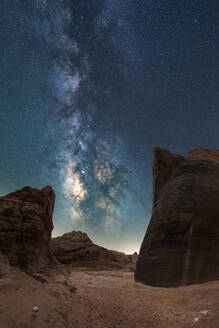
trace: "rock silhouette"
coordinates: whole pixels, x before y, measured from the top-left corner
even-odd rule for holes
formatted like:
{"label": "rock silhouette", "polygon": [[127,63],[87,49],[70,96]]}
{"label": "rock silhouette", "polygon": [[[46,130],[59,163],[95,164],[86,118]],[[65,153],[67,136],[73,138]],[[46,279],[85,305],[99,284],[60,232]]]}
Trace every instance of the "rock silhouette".
{"label": "rock silhouette", "polygon": [[90,266],[100,265],[104,265],[112,267],[116,267],[126,265],[132,266],[132,261],[129,256],[124,253],[106,249],[93,243],[86,233],[79,231],[71,231],[73,232],[66,233],[62,236],[51,239],[51,245],[53,253],[60,262],[64,264],[70,264],[74,266],[79,266],[83,265]]}
{"label": "rock silhouette", "polygon": [[55,194],[51,187],[47,186],[41,190],[34,189],[30,187],[25,187],[21,190],[9,194],[0,198],[0,275],[5,273],[8,266],[12,265],[31,275],[37,280],[46,282],[46,278],[42,274],[53,268],[62,272],[66,268],[61,264],[81,267],[85,265],[89,267],[122,268],[128,268],[133,269],[135,265],[130,257],[124,253],[106,249],[93,243],[86,233],[73,231],[52,239],[51,235],[53,228],[53,223],[52,219],[55,201]]}
{"label": "rock silhouette", "polygon": [[174,154],[167,150],[155,148],[154,154],[153,173],[153,210],[151,219],[142,244],[137,262],[135,274],[135,280],[147,284],[154,286],[162,286],[164,287],[186,285],[219,279],[219,163],[219,151],[214,149],[198,149],[190,151],[186,157]]}
{"label": "rock silhouette", "polygon": [[41,190],[34,189],[29,187],[25,187],[21,190],[9,194],[0,198],[0,253],[8,258],[10,264],[18,267],[27,272],[31,272],[50,265],[57,262],[51,251],[50,244],[51,234],[53,227],[52,218],[55,200],[55,194],[50,186],[48,186]]}

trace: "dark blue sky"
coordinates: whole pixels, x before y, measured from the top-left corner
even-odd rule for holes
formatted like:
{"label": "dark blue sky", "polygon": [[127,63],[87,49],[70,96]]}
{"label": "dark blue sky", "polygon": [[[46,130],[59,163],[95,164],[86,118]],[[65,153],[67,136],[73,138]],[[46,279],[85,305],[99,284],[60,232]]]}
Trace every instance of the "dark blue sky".
{"label": "dark blue sky", "polygon": [[54,235],[73,230],[83,230],[96,242],[110,248],[131,252],[139,248],[151,215],[152,187],[151,172],[154,146],[159,146],[184,155],[191,149],[198,147],[208,147],[219,148],[219,4],[217,0],[161,1],[157,0],[53,1],[49,0],[27,1],[10,1],[2,0],[0,6],[0,34],[1,50],[0,63],[1,67],[0,82],[0,177],[1,181],[0,194],[3,195],[27,185],[38,188],[50,184],[55,190],[57,197],[54,219]]}

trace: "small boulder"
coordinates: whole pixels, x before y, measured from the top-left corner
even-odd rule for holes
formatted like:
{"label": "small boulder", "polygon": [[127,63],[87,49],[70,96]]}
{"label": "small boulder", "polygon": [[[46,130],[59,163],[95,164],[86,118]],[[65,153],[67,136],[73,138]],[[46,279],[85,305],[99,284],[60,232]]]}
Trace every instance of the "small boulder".
{"label": "small boulder", "polygon": [[33,312],[38,312],[39,310],[38,306],[34,306],[33,308]]}

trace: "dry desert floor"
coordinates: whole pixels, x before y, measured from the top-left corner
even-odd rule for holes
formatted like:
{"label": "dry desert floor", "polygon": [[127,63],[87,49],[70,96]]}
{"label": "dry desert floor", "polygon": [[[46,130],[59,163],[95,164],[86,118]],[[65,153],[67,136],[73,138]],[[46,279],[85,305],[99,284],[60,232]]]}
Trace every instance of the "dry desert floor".
{"label": "dry desert floor", "polygon": [[[63,274],[57,274],[52,277],[48,277],[47,282],[40,282],[22,273],[17,274],[16,268],[10,276],[0,279],[0,328],[127,328],[175,328],[194,327],[219,328],[219,281],[177,288],[155,288],[134,282],[133,272],[127,271],[94,271],[79,268],[71,272],[66,280]],[[37,312],[32,311],[36,305]]]}

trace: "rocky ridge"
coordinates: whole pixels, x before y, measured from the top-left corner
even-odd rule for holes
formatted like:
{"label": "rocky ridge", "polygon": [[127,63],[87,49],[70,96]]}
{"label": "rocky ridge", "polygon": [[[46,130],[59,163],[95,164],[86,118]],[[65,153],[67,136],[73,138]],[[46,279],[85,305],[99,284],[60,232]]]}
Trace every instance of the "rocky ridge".
{"label": "rocky ridge", "polygon": [[66,264],[70,264],[73,266],[82,266],[80,265],[89,266],[103,266],[117,267],[128,266],[133,267],[132,263],[134,263],[130,257],[124,253],[106,249],[93,243],[86,233],[79,231],[71,231],[73,232],[66,233],[62,236],[58,237],[52,239],[51,243],[52,251],[55,256],[61,263]]}

